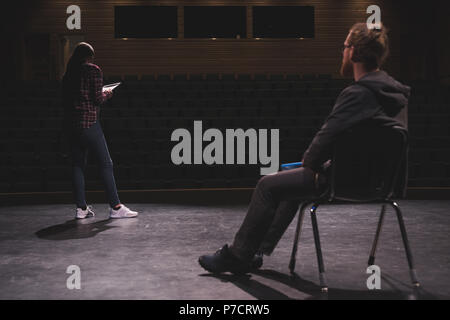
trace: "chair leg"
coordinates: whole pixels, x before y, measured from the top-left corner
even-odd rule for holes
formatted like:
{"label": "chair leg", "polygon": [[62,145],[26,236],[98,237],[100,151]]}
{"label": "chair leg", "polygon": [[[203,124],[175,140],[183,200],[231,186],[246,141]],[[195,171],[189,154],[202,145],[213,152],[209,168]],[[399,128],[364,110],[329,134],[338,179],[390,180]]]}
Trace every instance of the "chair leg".
{"label": "chair leg", "polygon": [[292,252],[291,251],[291,256],[289,265],[289,269],[291,274],[295,274],[294,273],[296,262],[296,256],[298,249],[298,243],[300,236],[303,220],[304,215],[304,211],[308,204],[308,202],[303,202],[299,210],[298,220],[295,235]]}
{"label": "chair leg", "polygon": [[397,203],[392,201],[390,204],[395,209],[397,216],[398,221],[400,228],[402,238],[406,253],[409,267],[410,271],[410,274],[413,285],[417,287],[421,285],[420,284],[417,278],[416,270],[415,270],[413,257],[411,251],[408,239],[407,234],[402,215],[400,208]]}
{"label": "chair leg", "polygon": [[386,206],[386,204],[383,204],[382,207],[378,224],[375,236],[369,258],[368,263],[369,266],[374,265],[375,261],[375,255],[378,243],[381,230],[383,222]]}
{"label": "chair leg", "polygon": [[310,209],[313,231],[315,244],[319,270],[319,276],[320,284],[322,292],[326,292],[328,291],[328,287],[326,283],[325,271],[321,248],[319,232],[316,215],[316,211],[319,205],[315,204]]}

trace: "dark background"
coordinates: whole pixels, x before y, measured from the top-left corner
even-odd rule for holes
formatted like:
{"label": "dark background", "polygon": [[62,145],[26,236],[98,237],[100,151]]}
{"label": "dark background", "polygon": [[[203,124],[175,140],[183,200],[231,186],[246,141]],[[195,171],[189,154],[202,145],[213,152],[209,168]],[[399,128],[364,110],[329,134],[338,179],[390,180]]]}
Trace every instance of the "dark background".
{"label": "dark background", "polygon": [[[67,30],[66,25],[66,8],[73,3],[69,1],[20,1],[3,5],[1,16],[3,69],[1,81],[0,166],[0,191],[3,199],[20,199],[18,193],[46,195],[56,192],[70,194],[70,161],[66,142],[61,134],[61,116],[60,80],[72,48],[78,41],[88,41],[96,50],[95,63],[102,68],[106,83],[122,81],[113,99],[102,108],[101,120],[115,167],[116,180],[120,190],[145,190],[211,188],[253,188],[259,177],[260,165],[172,165],[170,152],[175,143],[170,141],[170,135],[177,127],[193,131],[193,120],[203,120],[203,129],[252,128],[280,129],[280,163],[299,160],[332,107],[337,95],[352,80],[339,77],[341,56],[340,49],[351,25],[367,20],[366,8],[372,4],[380,5],[382,21],[390,28],[391,55],[383,69],[413,88],[409,108],[410,150],[409,187],[408,198],[446,198],[450,189],[449,104],[450,62],[448,10],[446,1],[428,1],[426,6],[407,1],[223,1],[219,3],[206,1],[146,1],[145,5],[175,6],[177,11],[177,35],[171,39],[122,39],[115,31],[115,6],[144,5],[140,2],[77,1],[81,11],[81,30]],[[190,39],[185,32],[184,9],[186,5],[225,5],[246,7],[245,35],[239,39]],[[275,38],[258,40],[254,38],[253,6],[290,5],[314,6],[314,33],[312,38]],[[90,159],[87,175],[87,190],[103,190],[94,162]]]}

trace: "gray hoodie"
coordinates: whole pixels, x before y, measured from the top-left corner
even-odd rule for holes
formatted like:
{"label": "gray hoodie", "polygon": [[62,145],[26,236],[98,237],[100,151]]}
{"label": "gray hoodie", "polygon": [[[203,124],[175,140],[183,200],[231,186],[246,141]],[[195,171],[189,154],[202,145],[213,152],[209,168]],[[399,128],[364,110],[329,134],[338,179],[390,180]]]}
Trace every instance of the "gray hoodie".
{"label": "gray hoodie", "polygon": [[323,164],[330,159],[333,149],[333,145],[338,135],[360,123],[369,120],[377,125],[390,127],[399,125],[407,129],[407,107],[410,94],[410,87],[400,83],[383,71],[375,71],[364,75],[359,81],[354,82],[343,90],[338,97],[332,111],[321,128],[315,136],[308,148],[303,157],[303,166],[308,167],[316,171],[320,171]]}

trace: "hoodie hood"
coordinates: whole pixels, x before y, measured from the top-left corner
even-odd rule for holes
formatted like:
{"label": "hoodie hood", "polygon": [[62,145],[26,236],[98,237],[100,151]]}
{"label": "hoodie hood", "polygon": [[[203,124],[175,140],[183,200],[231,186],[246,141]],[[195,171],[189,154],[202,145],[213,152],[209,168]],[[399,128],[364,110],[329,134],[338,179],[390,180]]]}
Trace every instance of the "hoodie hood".
{"label": "hoodie hood", "polygon": [[407,106],[410,95],[411,88],[399,82],[390,76],[384,71],[374,71],[376,72],[371,72],[365,75],[358,81],[356,83],[364,86],[370,89],[375,95],[379,103],[383,108],[386,114],[392,117],[396,115]]}

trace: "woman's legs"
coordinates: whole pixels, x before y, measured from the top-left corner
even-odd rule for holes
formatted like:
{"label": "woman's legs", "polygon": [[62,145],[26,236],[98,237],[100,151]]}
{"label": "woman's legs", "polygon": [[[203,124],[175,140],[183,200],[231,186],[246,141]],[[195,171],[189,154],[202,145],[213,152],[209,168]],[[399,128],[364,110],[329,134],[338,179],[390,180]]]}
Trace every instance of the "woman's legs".
{"label": "woman's legs", "polygon": [[83,208],[87,207],[85,195],[85,180],[84,173],[87,161],[87,149],[82,143],[80,135],[74,132],[70,138],[72,161],[72,183],[75,203],[78,208]]}
{"label": "woman's legs", "polygon": [[100,171],[101,176],[105,187],[105,189],[110,206],[112,208],[120,204],[113,171],[113,163],[111,158],[109,152],[103,132],[99,123],[97,122],[84,132],[84,136],[87,146],[94,154],[96,158]]}

